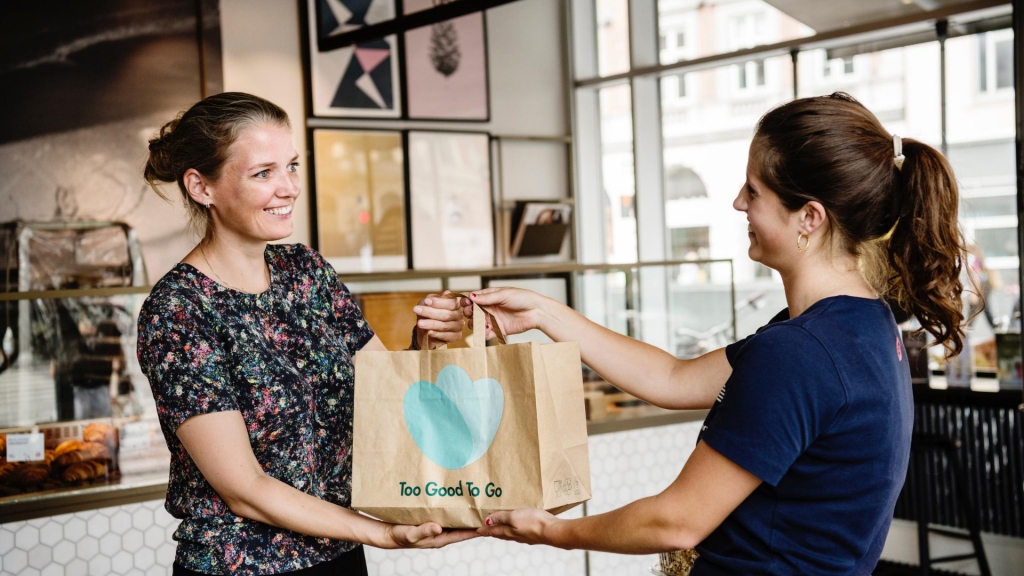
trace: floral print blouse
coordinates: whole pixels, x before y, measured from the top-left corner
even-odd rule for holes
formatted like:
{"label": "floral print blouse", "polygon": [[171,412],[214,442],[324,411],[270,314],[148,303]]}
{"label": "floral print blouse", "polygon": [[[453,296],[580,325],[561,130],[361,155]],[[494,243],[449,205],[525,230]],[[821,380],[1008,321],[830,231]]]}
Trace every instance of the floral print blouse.
{"label": "floral print blouse", "polygon": [[332,559],[357,546],[348,542],[306,536],[234,515],[204,478],[175,434],[178,425],[194,415],[239,410],[247,427],[252,450],[266,474],[311,495],[345,507],[350,507],[354,368],[352,358],[374,335],[346,287],[339,282],[333,268],[315,251],[301,244],[268,246],[264,255],[271,271],[271,286],[262,294],[249,294],[223,287],[189,264],[179,263],[154,286],[139,315],[138,358],[153,391],[161,427],[172,456],[165,508],[182,521],[174,536],[178,542],[176,562],[186,568],[209,574],[268,574],[298,570]]}

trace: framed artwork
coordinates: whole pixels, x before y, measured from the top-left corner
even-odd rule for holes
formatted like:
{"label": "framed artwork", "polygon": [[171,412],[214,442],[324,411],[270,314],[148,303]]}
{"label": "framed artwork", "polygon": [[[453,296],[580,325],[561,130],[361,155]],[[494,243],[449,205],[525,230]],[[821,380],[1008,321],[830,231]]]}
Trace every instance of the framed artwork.
{"label": "framed artwork", "polygon": [[[449,20],[406,31],[404,35],[405,51],[405,76],[407,100],[407,118],[414,119],[489,121],[489,104],[485,17],[482,11]],[[406,0],[403,6],[406,14],[434,7],[440,0]]]}
{"label": "framed artwork", "polygon": [[409,131],[408,138],[410,207],[413,269],[450,269],[486,268],[494,266],[494,246],[489,135],[480,133]]}
{"label": "framed artwork", "polygon": [[394,0],[306,0],[309,32],[309,75],[312,115],[328,117],[397,118],[401,116],[398,51],[398,38],[394,35],[360,44],[323,52],[319,50],[320,40],[341,34],[368,25],[395,18]]}
{"label": "framed artwork", "polygon": [[404,149],[401,131],[367,131],[328,129],[314,129],[312,133],[315,173],[316,212],[319,251],[338,272],[366,272],[407,270]]}

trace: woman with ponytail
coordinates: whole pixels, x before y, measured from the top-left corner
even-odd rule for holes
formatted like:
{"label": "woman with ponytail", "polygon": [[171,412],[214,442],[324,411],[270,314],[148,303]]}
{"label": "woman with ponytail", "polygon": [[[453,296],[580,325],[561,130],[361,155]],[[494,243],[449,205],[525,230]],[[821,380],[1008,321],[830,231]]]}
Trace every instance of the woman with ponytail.
{"label": "woman with ponytail", "polygon": [[540,328],[556,341],[579,340],[583,361],[612,384],[655,405],[671,409],[710,408],[695,449],[676,480],[665,491],[604,514],[563,521],[537,509],[493,514],[481,534],[524,542],[611,552],[644,554],[696,547],[699,556],[690,574],[870,574],[879,559],[907,469],[914,414],[909,368],[898,328],[887,300],[909,310],[950,356],[964,348],[960,276],[966,246],[958,227],[958,191],[949,163],[929,145],[888,133],[872,113],[847,94],[796,100],[772,110],[760,120],[750,148],[745,184],[733,204],[749,220],[749,257],[780,272],[789,306],[751,337],[689,361],[600,327],[566,307],[528,291],[506,288],[486,289],[471,298],[491,308],[505,334]]}

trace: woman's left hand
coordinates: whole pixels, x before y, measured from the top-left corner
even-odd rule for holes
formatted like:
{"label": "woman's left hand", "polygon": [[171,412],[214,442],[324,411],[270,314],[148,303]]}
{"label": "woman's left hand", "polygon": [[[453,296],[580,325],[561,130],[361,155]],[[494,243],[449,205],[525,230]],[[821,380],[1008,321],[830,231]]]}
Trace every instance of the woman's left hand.
{"label": "woman's left hand", "polygon": [[550,538],[550,531],[552,526],[560,520],[544,510],[536,509],[522,509],[514,511],[502,511],[491,514],[487,519],[487,525],[478,529],[477,533],[483,536],[489,536],[505,540],[510,540],[526,544],[552,544]]}
{"label": "woman's left hand", "polygon": [[[442,298],[435,294],[430,294],[414,307],[413,311],[417,316],[417,342],[423,342],[423,335],[428,335],[432,341],[448,344],[459,341],[462,337],[467,318],[472,318],[472,303],[466,298]],[[451,292],[446,290],[442,295],[446,295]]]}

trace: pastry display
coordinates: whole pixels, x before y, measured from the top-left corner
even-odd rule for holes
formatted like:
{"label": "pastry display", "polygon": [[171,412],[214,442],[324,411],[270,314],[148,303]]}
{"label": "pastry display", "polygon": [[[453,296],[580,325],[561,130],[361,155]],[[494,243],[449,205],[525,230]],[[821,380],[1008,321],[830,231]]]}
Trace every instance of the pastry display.
{"label": "pastry display", "polygon": [[[76,429],[64,426],[45,430],[45,452],[42,460],[29,462],[10,462],[0,455],[0,497],[21,495],[25,493],[106,481],[120,476],[117,458],[118,448],[117,429],[109,423],[99,422],[80,427],[82,438],[69,438],[68,433],[74,433]],[[6,445],[6,434],[0,434],[1,446]]]}

